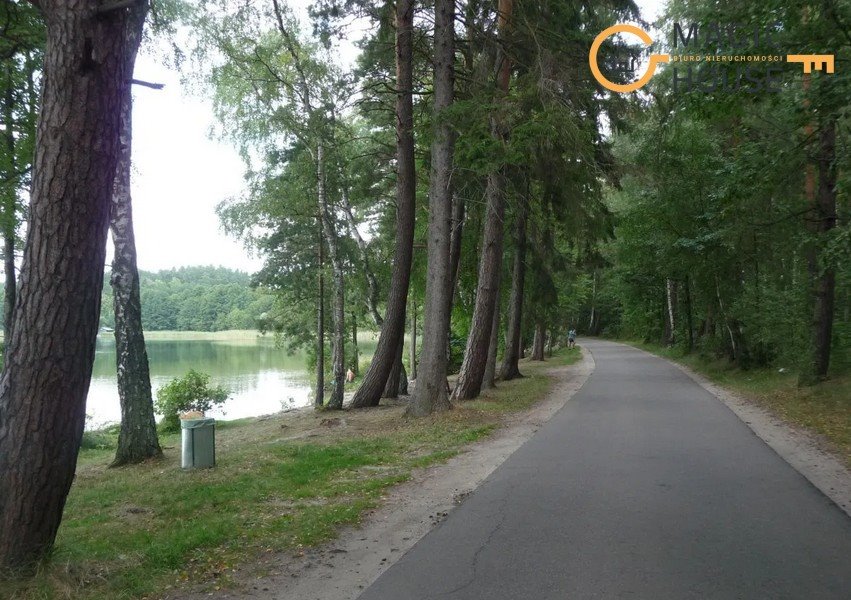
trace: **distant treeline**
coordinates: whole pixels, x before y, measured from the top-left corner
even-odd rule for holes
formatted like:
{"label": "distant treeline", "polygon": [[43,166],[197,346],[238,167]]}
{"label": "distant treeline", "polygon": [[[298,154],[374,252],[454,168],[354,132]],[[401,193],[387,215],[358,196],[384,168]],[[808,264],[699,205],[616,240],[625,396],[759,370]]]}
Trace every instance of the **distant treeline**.
{"label": "distant treeline", "polygon": [[[146,330],[216,331],[236,329],[255,329],[271,306],[273,297],[251,287],[251,276],[246,273],[219,267],[199,266],[152,272],[140,271],[140,281],[143,325]],[[101,326],[114,327],[112,291],[108,272],[105,276],[101,317]]]}

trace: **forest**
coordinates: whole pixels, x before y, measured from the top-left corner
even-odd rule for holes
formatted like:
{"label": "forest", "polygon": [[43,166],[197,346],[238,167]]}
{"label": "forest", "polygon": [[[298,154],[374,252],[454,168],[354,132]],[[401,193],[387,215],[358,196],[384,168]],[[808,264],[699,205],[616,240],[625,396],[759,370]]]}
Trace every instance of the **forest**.
{"label": "forest", "polygon": [[[0,568],[31,567],[50,552],[74,474],[98,326],[115,327],[123,418],[115,465],[136,463],[159,455],[142,330],[264,328],[312,354],[316,409],[355,411],[410,392],[405,416],[420,417],[451,409],[503,381],[522,377],[520,358],[543,360],[550,348],[564,344],[568,332],[648,342],[748,368],[794,370],[801,386],[816,385],[851,370],[851,103],[851,6],[848,2],[672,0],[656,24],[646,23],[632,0],[318,0],[314,2],[203,0],[77,2],[6,0],[0,8],[0,227],[3,236],[5,361],[0,394]],[[216,120],[211,135],[236,147],[244,161],[245,193],[221,202],[217,211],[224,229],[265,261],[254,276],[203,267],[141,274],[136,267],[131,195],[132,92],[134,60],[141,45],[158,45],[191,88],[212,102]],[[596,61],[609,82],[629,84],[650,51],[722,56],[733,52],[726,36],[701,35],[699,50],[674,46],[688,26],[769,31],[771,36],[733,36],[736,55],[833,54],[836,68],[808,72],[795,62],[771,66],[771,84],[740,85],[747,72],[728,62],[662,66],[645,88],[629,93],[612,92],[589,72],[588,51],[600,31],[624,22],[637,23],[656,38],[652,49],[615,36],[603,41]],[[351,401],[344,406],[344,383],[358,329],[379,331],[376,352]],[[360,49],[351,66],[338,61],[342,41]],[[103,288],[108,229],[116,254]],[[413,342],[413,360],[402,361],[406,334]],[[38,442],[27,433],[39,422]]]}

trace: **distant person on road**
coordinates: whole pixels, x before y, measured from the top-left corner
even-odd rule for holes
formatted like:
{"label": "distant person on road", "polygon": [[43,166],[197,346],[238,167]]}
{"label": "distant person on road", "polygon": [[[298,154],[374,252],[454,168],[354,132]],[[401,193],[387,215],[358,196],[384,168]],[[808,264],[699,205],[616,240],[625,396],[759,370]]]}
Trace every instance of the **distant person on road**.
{"label": "distant person on road", "polygon": [[569,331],[568,336],[568,348],[574,348],[576,344],[576,332],[575,328],[571,328]]}

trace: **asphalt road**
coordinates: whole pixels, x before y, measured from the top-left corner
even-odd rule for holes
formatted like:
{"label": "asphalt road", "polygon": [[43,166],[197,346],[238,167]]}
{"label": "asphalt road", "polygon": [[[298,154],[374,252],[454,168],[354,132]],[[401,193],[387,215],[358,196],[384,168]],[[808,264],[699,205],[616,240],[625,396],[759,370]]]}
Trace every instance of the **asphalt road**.
{"label": "asphalt road", "polygon": [[365,591],[359,600],[482,599],[702,599],[851,599],[851,519],[752,433],[727,407],[667,362],[626,346],[599,341],[586,341],[596,360],[596,370],[574,398],[496,471],[467,500]]}

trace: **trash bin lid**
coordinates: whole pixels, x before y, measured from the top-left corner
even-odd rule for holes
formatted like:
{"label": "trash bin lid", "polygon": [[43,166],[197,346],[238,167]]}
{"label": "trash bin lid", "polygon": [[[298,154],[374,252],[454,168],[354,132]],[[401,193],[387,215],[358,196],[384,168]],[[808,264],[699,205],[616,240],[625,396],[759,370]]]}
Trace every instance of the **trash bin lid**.
{"label": "trash bin lid", "polygon": [[212,418],[205,418],[201,419],[197,419],[181,420],[181,429],[192,429],[204,427],[214,425],[216,419]]}

